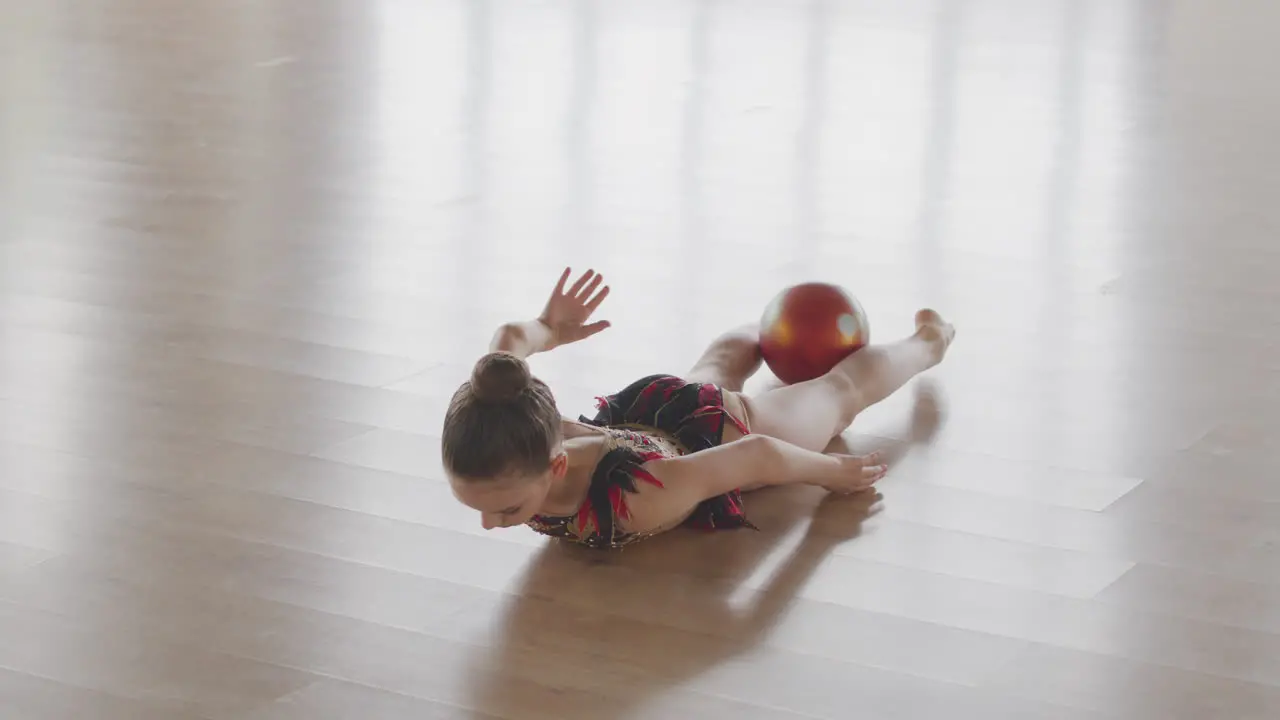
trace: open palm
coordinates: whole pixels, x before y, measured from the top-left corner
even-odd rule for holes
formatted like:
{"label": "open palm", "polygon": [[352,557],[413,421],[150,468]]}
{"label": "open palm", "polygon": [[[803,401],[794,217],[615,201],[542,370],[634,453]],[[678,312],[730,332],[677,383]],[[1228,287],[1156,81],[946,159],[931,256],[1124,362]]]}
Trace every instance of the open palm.
{"label": "open palm", "polygon": [[610,324],[606,321],[587,322],[595,311],[607,297],[610,290],[608,286],[602,286],[603,276],[590,269],[576,280],[572,286],[566,289],[566,285],[571,275],[571,269],[566,267],[538,320],[551,330],[554,345],[559,346],[582,340],[608,328]]}

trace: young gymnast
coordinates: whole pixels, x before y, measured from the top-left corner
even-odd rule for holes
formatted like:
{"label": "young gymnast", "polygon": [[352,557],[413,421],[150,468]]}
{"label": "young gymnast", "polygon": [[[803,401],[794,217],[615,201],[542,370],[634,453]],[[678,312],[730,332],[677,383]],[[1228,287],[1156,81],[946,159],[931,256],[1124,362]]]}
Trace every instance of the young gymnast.
{"label": "young gymnast", "polygon": [[866,347],[843,360],[823,377],[747,397],[741,388],[762,363],[754,327],[729,332],[716,339],[684,378],[658,374],[641,379],[615,394],[602,398],[595,418],[563,419],[547,384],[532,376],[524,357],[588,338],[609,327],[607,321],[587,322],[610,293],[601,276],[590,269],[567,288],[571,271],[566,269],[537,320],[503,325],[465,383],[455,392],[446,415],[442,441],[443,464],[457,499],[480,513],[486,529],[526,524],[538,532],[598,548],[616,548],[680,525],[716,530],[751,526],[743,510],[741,493],[767,486],[806,483],[844,494],[866,490],[884,476],[886,468],[878,454],[855,456],[822,452],[863,409],[887,397],[913,377],[941,362],[954,335],[954,328],[931,309],[916,313],[916,333],[893,344]]}

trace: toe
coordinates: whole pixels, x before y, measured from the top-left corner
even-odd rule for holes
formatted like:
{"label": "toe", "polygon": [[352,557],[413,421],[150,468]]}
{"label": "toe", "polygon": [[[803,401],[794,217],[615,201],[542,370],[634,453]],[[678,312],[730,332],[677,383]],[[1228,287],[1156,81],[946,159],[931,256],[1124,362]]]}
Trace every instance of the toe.
{"label": "toe", "polygon": [[917,326],[930,325],[942,325],[944,322],[940,314],[934,310],[929,308],[925,308],[918,311],[915,316],[915,322]]}

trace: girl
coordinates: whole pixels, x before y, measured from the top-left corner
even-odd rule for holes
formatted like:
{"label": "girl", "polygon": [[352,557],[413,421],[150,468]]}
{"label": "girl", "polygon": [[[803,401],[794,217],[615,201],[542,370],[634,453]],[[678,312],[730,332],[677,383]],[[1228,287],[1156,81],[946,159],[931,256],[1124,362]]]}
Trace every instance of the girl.
{"label": "girl", "polygon": [[640,379],[616,394],[602,398],[597,416],[575,422],[561,417],[549,387],[531,375],[524,357],[588,338],[610,326],[606,321],[586,323],[610,292],[600,276],[590,269],[566,290],[571,271],[566,268],[538,320],[502,325],[472,374],[453,396],[445,420],[441,453],[453,492],[462,503],[480,512],[485,529],[527,524],[538,532],[599,548],[616,548],[680,525],[712,529],[749,527],[740,494],[763,486],[806,483],[844,494],[867,490],[887,471],[878,454],[855,456],[822,452],[861,410],[887,397],[913,377],[942,361],[955,329],[931,309],[917,312],[915,334],[891,345],[866,347],[846,358],[823,377],[749,397],[741,392],[745,381],[761,364],[757,332],[749,328],[727,333],[714,341],[684,379],[660,374]]}

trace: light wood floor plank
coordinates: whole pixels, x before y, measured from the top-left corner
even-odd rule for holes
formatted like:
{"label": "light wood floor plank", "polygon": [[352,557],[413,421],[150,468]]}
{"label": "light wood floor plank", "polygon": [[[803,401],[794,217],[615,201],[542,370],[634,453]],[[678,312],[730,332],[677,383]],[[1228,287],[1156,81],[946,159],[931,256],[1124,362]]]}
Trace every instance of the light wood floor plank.
{"label": "light wood floor plank", "polygon": [[105,617],[83,618],[74,623],[40,610],[0,603],[0,625],[6,641],[0,645],[0,666],[80,688],[161,705],[171,712],[208,716],[231,716],[303,687],[308,681],[305,673],[209,651],[118,632],[114,620]]}
{"label": "light wood floor plank", "polygon": [[[815,575],[797,594],[804,598],[993,635],[1129,657],[1234,678],[1266,682],[1275,675],[1274,658],[1280,658],[1280,637],[1239,631],[1227,627],[1106,606],[1098,603],[1020,590],[1003,585],[958,578],[835,555],[822,564],[827,572]],[[454,584],[504,592],[511,587],[521,561],[510,552],[511,545],[422,526],[346,512],[322,513],[238,494],[224,495],[214,492],[187,500],[144,488],[131,503],[121,506],[122,520],[148,523],[163,533],[189,528],[419,574],[428,573]],[[628,567],[663,549],[658,542],[628,555],[640,560],[596,566],[587,577],[562,577],[562,599],[614,607],[621,615],[657,619],[663,608],[637,591],[653,582],[654,573]],[[688,595],[708,582],[702,574],[667,571],[658,574],[671,589]],[[762,580],[739,577],[737,584],[760,591]],[[1197,653],[1208,643],[1220,649],[1205,656]],[[946,606],[930,602],[933,597],[951,598]],[[322,536],[308,528],[316,523],[325,528]],[[158,507],[166,508],[162,520],[152,516]],[[469,548],[463,555],[453,549],[461,542]],[[532,558],[536,548],[527,545],[524,558]]]}
{"label": "light wood floor plank", "polygon": [[162,702],[149,702],[117,696],[48,679],[0,668],[0,701],[5,709],[6,717],[15,720],[62,720],[66,718],[90,718],[94,720],[206,720],[206,717],[165,706]]}
{"label": "light wood floor plank", "polygon": [[1274,717],[1280,707],[1280,693],[1274,685],[1263,685],[1221,678],[1146,663],[1035,644],[992,678],[989,686],[1022,697],[1078,708],[1111,711],[1122,717],[1152,717],[1192,720],[1209,717],[1225,717],[1255,720]]}
{"label": "light wood floor plank", "polygon": [[[861,678],[867,689],[914,688],[930,703],[961,702],[981,710],[1015,716],[1015,708],[1038,709],[1036,704],[1010,703],[960,686],[916,680],[910,676],[848,666],[835,660],[763,649],[745,651],[723,637],[667,634],[654,642],[630,647],[613,645],[597,634],[621,618],[594,617],[588,609],[567,616],[554,604],[527,608],[514,617],[516,636],[505,638],[459,614],[439,613],[416,633],[200,587],[157,591],[153,587],[103,578],[85,593],[68,593],[66,580],[96,575],[85,568],[58,562],[33,571],[7,592],[17,602],[61,614],[77,627],[106,617],[146,647],[157,642],[188,644],[285,667],[310,667],[323,674],[452,705],[500,709],[501,716],[523,716],[509,696],[512,688],[560,688],[543,700],[555,698],[553,708],[537,702],[539,716],[561,716],[577,703],[599,702],[640,707],[659,687],[675,694],[661,705],[669,711],[702,712],[718,707],[727,712],[734,696],[765,709],[795,710],[816,717],[839,717],[840,694],[807,692],[804,687],[817,680],[813,668],[826,667],[850,679]],[[728,694],[713,679],[724,671],[711,670],[713,660],[768,666],[773,687],[796,686],[784,694],[750,691]],[[498,662],[482,671],[483,686],[470,687],[461,674],[470,666],[482,667],[494,659]],[[684,677],[692,680],[693,693],[676,689]],[[279,630],[265,635],[259,628],[270,626]],[[581,638],[566,645],[556,638]]]}
{"label": "light wood floor plank", "polygon": [[7,542],[0,542],[0,574],[10,573],[30,567],[50,558],[52,554],[38,549]]}
{"label": "light wood floor plank", "polygon": [[1138,565],[1099,595],[1100,601],[1137,608],[1273,634],[1280,632],[1280,586],[1254,583],[1214,575],[1193,573],[1145,564]]}

